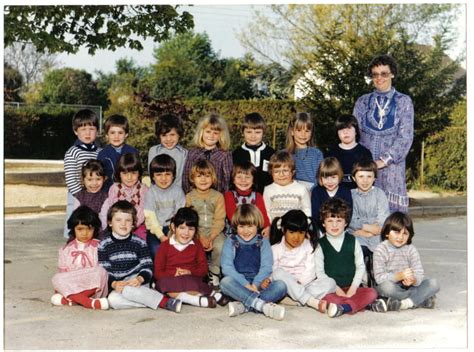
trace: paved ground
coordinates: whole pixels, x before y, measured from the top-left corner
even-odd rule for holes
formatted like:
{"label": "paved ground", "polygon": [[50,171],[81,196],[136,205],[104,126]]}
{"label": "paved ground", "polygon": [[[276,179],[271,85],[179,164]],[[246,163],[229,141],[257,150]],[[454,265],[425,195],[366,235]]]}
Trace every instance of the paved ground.
{"label": "paved ground", "polygon": [[260,349],[382,348],[435,348],[442,349],[467,347],[467,229],[465,216],[433,219],[429,220],[421,219],[415,222],[416,235],[414,241],[421,253],[427,276],[437,278],[442,286],[435,310],[419,309],[401,312],[379,313],[367,312],[331,319],[309,308],[287,307],[286,319],[280,322],[252,313],[233,318],[227,317],[227,308],[206,309],[184,306],[181,313],[177,314],[162,310],[138,309],[119,311],[93,311],[77,307],[54,307],[48,302],[52,293],[51,278],[56,271],[57,250],[64,242],[62,236],[63,214],[22,218],[6,218],[5,223],[4,283],[5,291],[4,316],[4,349]]}

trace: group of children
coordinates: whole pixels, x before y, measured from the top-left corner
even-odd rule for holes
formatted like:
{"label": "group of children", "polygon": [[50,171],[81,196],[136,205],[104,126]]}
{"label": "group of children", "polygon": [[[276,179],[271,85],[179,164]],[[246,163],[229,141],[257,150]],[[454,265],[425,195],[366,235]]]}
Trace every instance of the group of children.
{"label": "group of children", "polygon": [[433,308],[439,287],[435,279],[425,279],[417,249],[410,243],[414,234],[411,219],[404,213],[389,213],[387,198],[382,190],[373,186],[378,171],[369,151],[358,143],[359,132],[357,120],[350,114],[337,118],[336,127],[340,143],[330,150],[327,157],[313,144],[314,127],[309,113],[297,113],[288,125],[286,150],[276,151],[262,141],[267,124],[259,113],[245,115],[241,128],[244,143],[233,152],[229,151],[230,137],[226,122],[220,115],[210,114],[199,121],[193,140],[193,147],[188,151],[179,142],[184,133],[181,120],[173,115],[164,115],[156,121],[155,132],[161,143],[149,149],[147,166],[152,185],[142,183],[143,169],[137,150],[125,143],[129,131],[128,120],[122,115],[111,115],[104,124],[109,145],[100,150],[95,143],[98,126],[97,116],[91,110],[81,110],[73,117],[73,129],[78,139],[65,155],[66,182],[68,187],[67,244],[59,250],[59,272],[53,278],[54,294],[50,301],[55,305],[77,304],[94,309],[145,307],[167,309],[178,313],[183,303],[203,307],[228,306],[230,317],[254,310],[276,320],[284,319],[285,311],[280,302],[310,307],[331,317],[366,309],[381,312],[419,307]]}

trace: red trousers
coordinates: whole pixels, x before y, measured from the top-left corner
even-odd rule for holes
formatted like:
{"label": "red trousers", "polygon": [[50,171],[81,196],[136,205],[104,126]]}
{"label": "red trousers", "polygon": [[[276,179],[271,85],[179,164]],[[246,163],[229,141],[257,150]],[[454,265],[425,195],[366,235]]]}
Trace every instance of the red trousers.
{"label": "red trousers", "polygon": [[[352,314],[365,309],[366,306],[371,303],[376,299],[378,295],[376,289],[370,288],[360,287],[352,297],[343,297],[339,296],[334,293],[328,294],[322,299],[326,300],[328,303],[343,304],[350,304],[352,311],[350,314]],[[350,287],[346,287],[342,288],[346,293],[349,288]]]}

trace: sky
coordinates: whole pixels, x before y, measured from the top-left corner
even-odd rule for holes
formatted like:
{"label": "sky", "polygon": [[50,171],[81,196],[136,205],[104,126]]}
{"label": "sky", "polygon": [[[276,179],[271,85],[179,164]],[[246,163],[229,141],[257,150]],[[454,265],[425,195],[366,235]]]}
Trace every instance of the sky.
{"label": "sky", "polygon": [[[206,32],[211,40],[213,49],[220,53],[221,57],[242,57],[247,50],[239,43],[238,34],[252,19],[252,15],[256,9],[270,16],[274,16],[268,6],[262,5],[197,5],[179,7],[188,11],[194,16],[195,26],[195,32]],[[86,70],[89,74],[99,70],[105,73],[115,71],[115,62],[121,58],[132,58],[138,66],[146,66],[154,62],[153,53],[158,44],[149,39],[144,42],[144,49],[140,51],[128,49],[121,49],[114,51],[98,50],[94,56],[89,55],[86,49],[82,49],[76,54],[72,55],[62,54],[58,56],[58,62],[61,67],[69,67]],[[461,53],[466,44],[466,13],[463,6],[463,12],[460,16],[457,27],[459,32],[457,43],[448,54],[454,59]]]}
{"label": "sky", "polygon": [[[244,47],[240,44],[237,35],[252,18],[253,10],[267,11],[270,16],[272,15],[270,11],[266,10],[264,5],[196,5],[194,6],[185,6],[178,8],[189,12],[193,15],[195,24],[194,31],[199,33],[206,32],[211,40],[213,49],[220,53],[221,58],[226,57],[243,57],[246,51]],[[58,61],[64,66],[83,69],[91,73],[96,70],[100,70],[104,72],[111,72],[115,71],[115,61],[123,57],[132,58],[140,66],[148,65],[154,62],[153,53],[158,44],[149,39],[143,42],[145,48],[141,51],[128,49],[120,49],[114,52],[110,51],[98,50],[94,56],[89,55],[86,49],[81,49],[76,55],[70,55],[62,54],[58,56]]]}

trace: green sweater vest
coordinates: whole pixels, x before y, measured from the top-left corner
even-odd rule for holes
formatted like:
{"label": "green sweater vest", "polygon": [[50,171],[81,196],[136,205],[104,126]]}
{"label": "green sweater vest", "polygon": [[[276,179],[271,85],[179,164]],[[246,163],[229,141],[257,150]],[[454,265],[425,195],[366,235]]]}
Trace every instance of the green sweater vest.
{"label": "green sweater vest", "polygon": [[355,242],[354,236],[346,234],[342,234],[345,236],[340,252],[337,252],[329,242],[326,236],[320,239],[320,243],[324,256],[324,266],[326,275],[334,279],[340,288],[350,286],[355,274],[355,260],[354,256]]}

